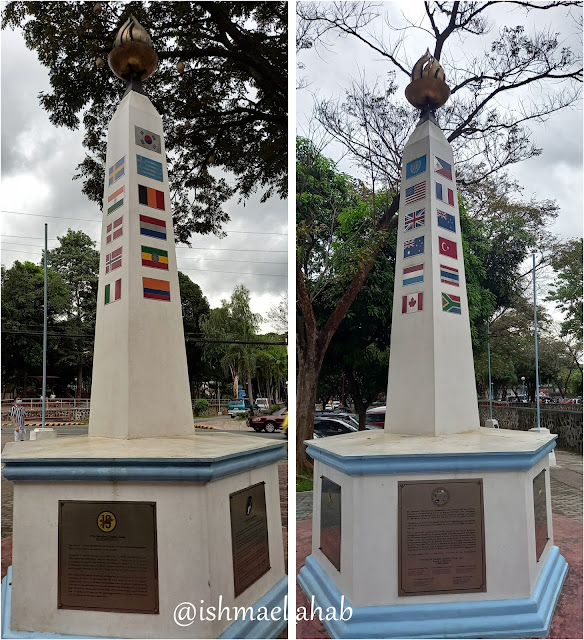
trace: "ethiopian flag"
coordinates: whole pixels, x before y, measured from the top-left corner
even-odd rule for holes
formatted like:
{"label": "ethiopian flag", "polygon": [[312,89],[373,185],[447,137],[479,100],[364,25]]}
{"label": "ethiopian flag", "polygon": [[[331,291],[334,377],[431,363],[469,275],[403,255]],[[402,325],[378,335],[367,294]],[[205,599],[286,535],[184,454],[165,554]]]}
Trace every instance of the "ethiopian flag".
{"label": "ethiopian flag", "polygon": [[167,251],[151,247],[143,246],[141,247],[142,253],[142,266],[151,267],[161,269],[168,270],[168,253]]}
{"label": "ethiopian flag", "polygon": [[442,309],[443,311],[457,314],[461,315],[461,309],[460,296],[450,294],[442,293]]}

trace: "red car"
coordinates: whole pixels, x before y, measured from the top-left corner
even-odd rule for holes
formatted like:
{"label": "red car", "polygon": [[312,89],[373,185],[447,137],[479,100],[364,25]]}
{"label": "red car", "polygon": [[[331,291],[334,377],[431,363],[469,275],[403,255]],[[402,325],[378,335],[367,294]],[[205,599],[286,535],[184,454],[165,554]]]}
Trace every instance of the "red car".
{"label": "red car", "polygon": [[254,416],[250,416],[247,421],[248,426],[259,432],[263,430],[268,433],[272,433],[281,428],[287,412],[287,408],[285,407],[272,414],[268,415]]}
{"label": "red car", "polygon": [[366,425],[369,429],[374,428],[383,429],[385,424],[385,420],[386,408],[385,406],[369,408],[366,413]]}

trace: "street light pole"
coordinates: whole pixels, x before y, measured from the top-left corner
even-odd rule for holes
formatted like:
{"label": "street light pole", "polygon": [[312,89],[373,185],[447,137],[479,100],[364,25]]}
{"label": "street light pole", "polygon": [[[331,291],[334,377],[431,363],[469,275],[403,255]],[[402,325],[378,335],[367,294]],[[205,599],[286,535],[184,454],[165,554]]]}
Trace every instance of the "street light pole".
{"label": "street light pole", "polygon": [[523,376],[521,377],[522,385],[522,402],[525,402],[525,376]]}
{"label": "street light pole", "polygon": [[47,339],[48,317],[48,297],[47,274],[48,250],[48,224],[45,223],[45,241],[44,264],[44,319],[43,342],[43,367],[42,390],[42,428],[45,429],[46,415],[46,383],[47,351]]}
{"label": "street light pole", "polygon": [[534,320],[535,342],[535,366],[536,392],[537,420],[537,428],[540,429],[540,414],[539,381],[538,358],[538,335],[537,312],[536,280],[536,254],[534,250],[532,255],[533,263],[533,289],[534,311]]}
{"label": "street light pole", "polygon": [[490,420],[494,419],[493,418],[492,403],[492,392],[491,371],[491,367],[490,344],[490,325],[488,322],[487,327],[487,335],[488,357],[488,369],[489,391],[489,400],[490,416]]}

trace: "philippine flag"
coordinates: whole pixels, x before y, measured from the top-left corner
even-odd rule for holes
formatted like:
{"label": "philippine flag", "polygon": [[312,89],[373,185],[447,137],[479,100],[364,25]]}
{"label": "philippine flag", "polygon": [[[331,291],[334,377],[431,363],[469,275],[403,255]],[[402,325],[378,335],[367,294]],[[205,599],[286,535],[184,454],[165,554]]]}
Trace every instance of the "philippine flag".
{"label": "philippine flag", "polygon": [[434,156],[434,168],[435,172],[444,177],[452,181],[452,166],[448,163],[436,156]]}

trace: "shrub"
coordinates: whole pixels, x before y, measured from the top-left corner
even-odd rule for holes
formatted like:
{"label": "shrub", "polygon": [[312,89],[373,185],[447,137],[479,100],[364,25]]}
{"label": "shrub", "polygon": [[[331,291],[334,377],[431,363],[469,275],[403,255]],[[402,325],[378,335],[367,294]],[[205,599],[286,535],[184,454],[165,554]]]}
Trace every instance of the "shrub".
{"label": "shrub", "polygon": [[205,399],[197,399],[195,402],[194,407],[194,411],[196,416],[199,416],[207,412],[209,408],[209,404],[207,400]]}
{"label": "shrub", "polygon": [[275,404],[271,404],[273,405],[270,405],[270,413],[272,414],[279,410],[280,409],[280,405]]}

